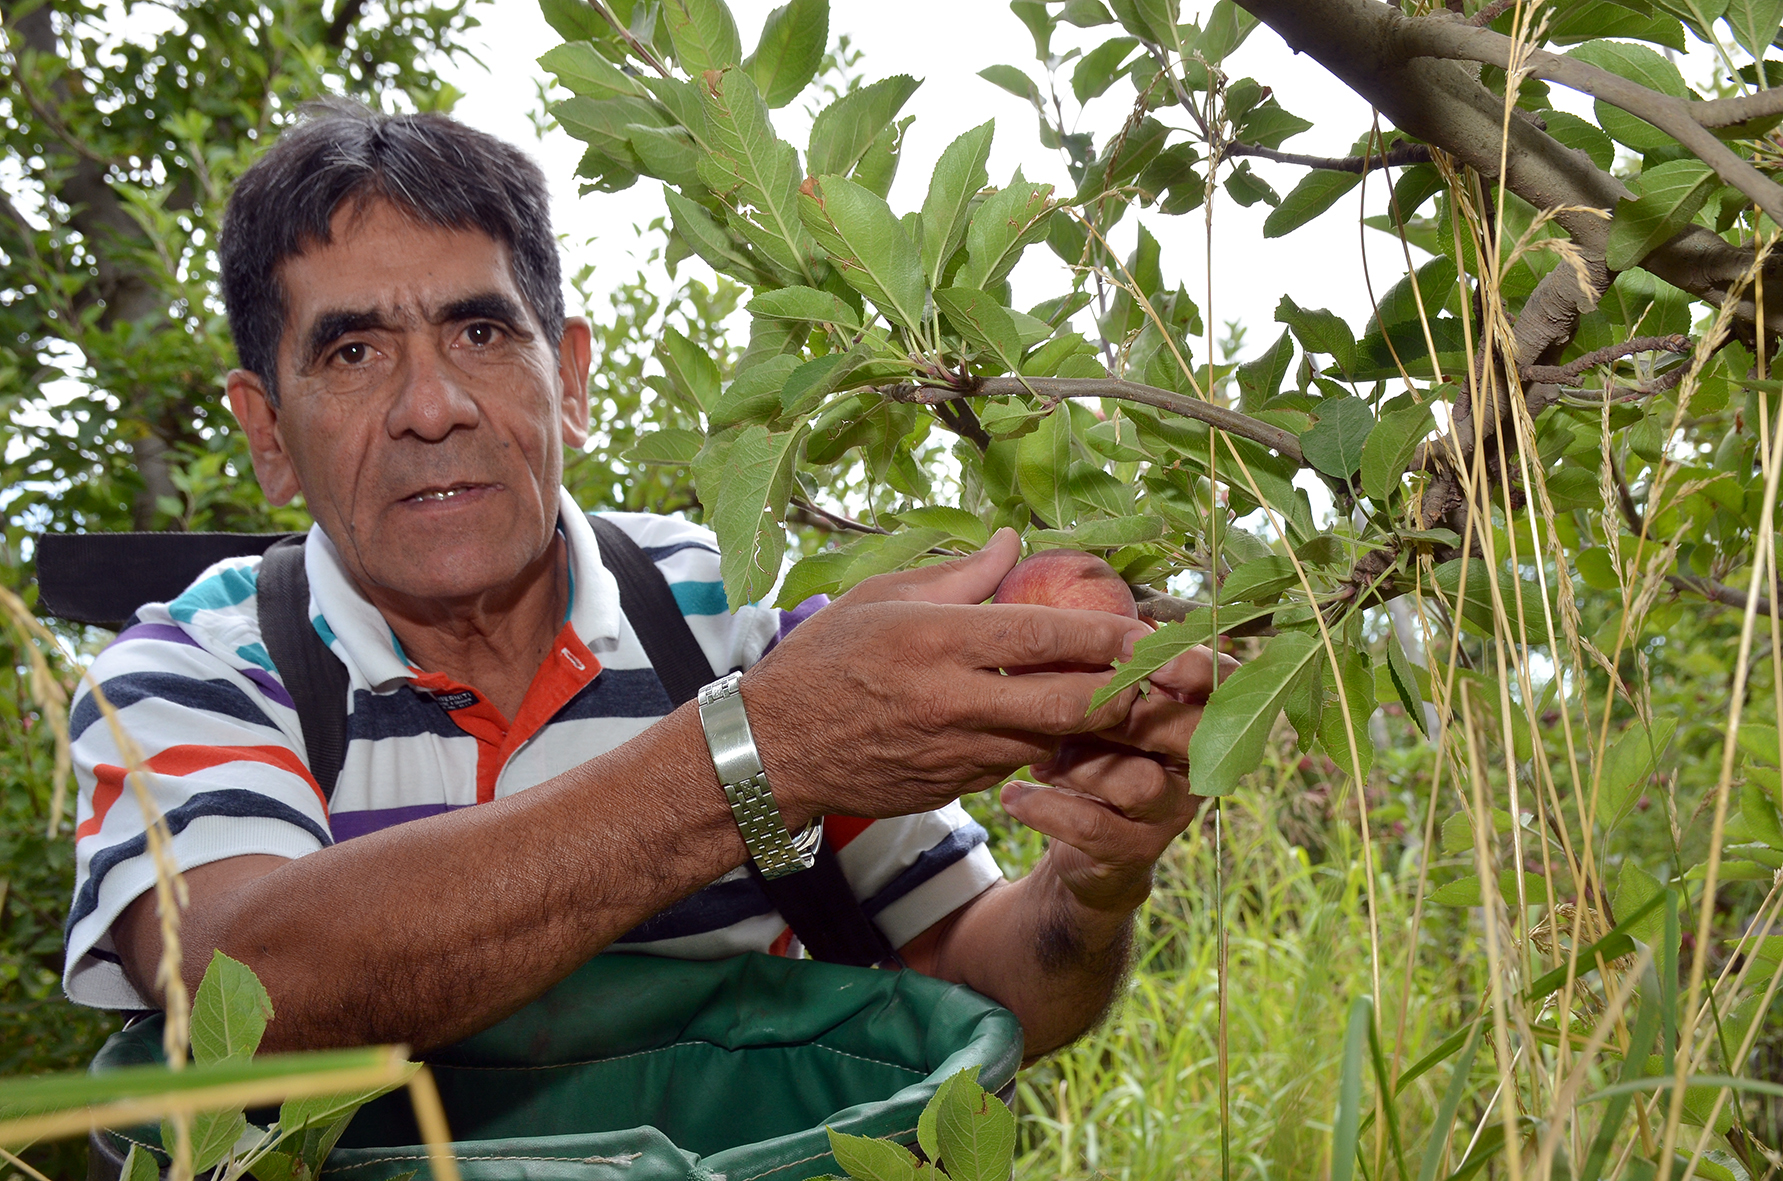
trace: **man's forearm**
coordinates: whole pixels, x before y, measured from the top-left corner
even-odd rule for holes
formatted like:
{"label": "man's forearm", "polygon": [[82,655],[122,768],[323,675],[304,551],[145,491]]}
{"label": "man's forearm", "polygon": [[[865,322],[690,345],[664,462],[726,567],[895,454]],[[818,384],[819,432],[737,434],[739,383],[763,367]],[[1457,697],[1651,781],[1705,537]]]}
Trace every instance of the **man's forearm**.
{"label": "man's forearm", "polygon": [[966,985],[1010,1008],[1022,1021],[1029,1060],[1066,1045],[1095,1025],[1107,1010],[1130,965],[1132,910],[1097,910],[1081,904],[1053,871],[1050,854],[1024,879],[987,891],[953,917],[946,928],[912,944],[913,964],[929,974]]}
{"label": "man's forearm", "polygon": [[[188,986],[195,986],[214,947],[248,964],[267,987],[277,1015],[266,1031],[266,1049],[400,1041],[422,1048],[455,1041],[521,1007],[630,928],[742,863],[745,851],[706,752],[696,711],[685,706],[646,734],[555,779],[499,801],[355,838],[220,890],[196,889],[182,931]],[[149,908],[114,928],[127,964],[151,979],[160,941],[149,895],[134,905]],[[226,861],[190,872],[196,888],[205,872],[229,866]]]}

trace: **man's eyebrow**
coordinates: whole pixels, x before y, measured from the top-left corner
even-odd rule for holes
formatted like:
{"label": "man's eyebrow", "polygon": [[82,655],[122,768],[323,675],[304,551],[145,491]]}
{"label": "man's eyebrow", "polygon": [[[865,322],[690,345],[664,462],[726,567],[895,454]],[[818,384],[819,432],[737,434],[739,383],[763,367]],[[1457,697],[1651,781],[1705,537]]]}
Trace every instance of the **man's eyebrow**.
{"label": "man's eyebrow", "polygon": [[487,292],[469,296],[447,304],[429,319],[441,324],[472,320],[491,320],[504,324],[515,336],[530,340],[529,319],[525,310],[513,298],[498,292]]}
{"label": "man's eyebrow", "polygon": [[384,312],[375,310],[341,310],[325,312],[318,317],[310,329],[297,367],[300,372],[310,369],[318,362],[331,343],[349,333],[391,328],[392,324]]}

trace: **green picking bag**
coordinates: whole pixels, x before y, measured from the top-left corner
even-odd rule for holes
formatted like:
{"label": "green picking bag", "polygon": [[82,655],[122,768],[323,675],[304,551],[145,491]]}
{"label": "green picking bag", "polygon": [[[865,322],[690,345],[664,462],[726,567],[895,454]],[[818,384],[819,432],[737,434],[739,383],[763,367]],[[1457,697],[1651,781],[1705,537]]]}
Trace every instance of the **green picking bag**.
{"label": "green picking bag", "polygon": [[[426,1056],[443,1100],[465,1181],[681,1181],[791,1181],[841,1171],[829,1152],[826,1129],[914,1144],[918,1115],[941,1081],[964,1068],[978,1067],[980,1084],[995,1092],[1014,1079],[1023,1041],[1016,1016],[973,991],[912,972],[856,968],[755,954],[703,963],[617,953],[598,956],[534,1003],[489,1030]],[[322,1176],[343,1181],[392,1181],[414,1171],[427,1178],[426,1154],[404,1090],[362,1107],[325,1163]],[[157,1017],[113,1036],[92,1064],[95,1071],[158,1059],[162,1025]],[[96,1136],[95,1154],[121,1157],[138,1130]]]}

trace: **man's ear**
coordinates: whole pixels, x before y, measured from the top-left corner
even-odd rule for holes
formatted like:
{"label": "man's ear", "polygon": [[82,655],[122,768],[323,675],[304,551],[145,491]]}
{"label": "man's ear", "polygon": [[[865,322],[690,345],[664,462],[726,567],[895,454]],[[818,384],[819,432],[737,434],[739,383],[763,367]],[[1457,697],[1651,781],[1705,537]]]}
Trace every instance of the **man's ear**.
{"label": "man's ear", "polygon": [[260,378],[249,371],[235,368],[228,375],[226,381],[226,398],[247,439],[255,474],[266,498],[275,507],[286,505],[301,491],[292,462],[277,430],[279,411],[272,403]]}
{"label": "man's ear", "polygon": [[577,450],[585,444],[589,436],[590,405],[588,391],[588,381],[591,365],[591,328],[584,317],[570,317],[565,320],[559,351],[560,400],[564,445]]}

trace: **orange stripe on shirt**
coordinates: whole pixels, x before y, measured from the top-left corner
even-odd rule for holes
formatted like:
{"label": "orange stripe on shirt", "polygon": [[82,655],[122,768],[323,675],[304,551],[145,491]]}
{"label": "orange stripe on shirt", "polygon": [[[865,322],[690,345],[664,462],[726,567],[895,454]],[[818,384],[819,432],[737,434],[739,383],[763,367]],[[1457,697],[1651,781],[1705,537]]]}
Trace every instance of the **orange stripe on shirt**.
{"label": "orange stripe on shirt", "polygon": [[845,847],[869,827],[873,823],[871,819],[837,815],[824,816],[823,825],[824,838],[836,851]]}
{"label": "orange stripe on shirt", "polygon": [[[231,746],[181,745],[168,748],[143,762],[143,771],[173,776],[181,776],[235,762],[256,762],[279,767],[299,776],[311,787],[327,812],[327,801],[309,770],[295,752],[280,746]],[[95,766],[97,782],[94,794],[94,815],[77,827],[76,840],[97,833],[110,809],[121,796],[127,769],[109,764]]]}

